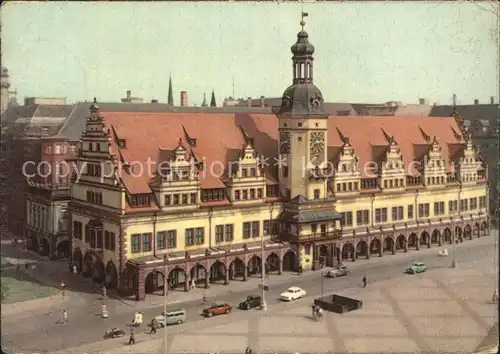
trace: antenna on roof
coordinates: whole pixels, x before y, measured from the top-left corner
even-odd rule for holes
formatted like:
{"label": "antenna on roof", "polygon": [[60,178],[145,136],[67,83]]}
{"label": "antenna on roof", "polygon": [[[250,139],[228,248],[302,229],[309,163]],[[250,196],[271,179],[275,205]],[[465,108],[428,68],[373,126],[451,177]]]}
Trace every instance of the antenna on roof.
{"label": "antenna on roof", "polygon": [[235,95],[235,85],[234,72],[233,70],[232,81],[232,96],[234,100],[236,96]]}

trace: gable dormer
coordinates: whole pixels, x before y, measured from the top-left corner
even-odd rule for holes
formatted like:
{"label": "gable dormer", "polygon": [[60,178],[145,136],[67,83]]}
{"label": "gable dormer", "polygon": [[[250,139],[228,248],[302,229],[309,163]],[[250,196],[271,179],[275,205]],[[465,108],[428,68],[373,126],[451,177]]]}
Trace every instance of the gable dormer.
{"label": "gable dormer", "polygon": [[360,191],[361,181],[360,182],[361,174],[359,168],[358,159],[352,146],[349,137],[346,136],[337,128],[339,134],[343,143],[341,147],[335,172],[333,183],[335,194],[352,193],[357,193]]}
{"label": "gable dormer", "polygon": [[89,109],[90,113],[86,120],[85,130],[82,134],[80,142],[80,149],[79,151],[82,156],[93,157],[99,157],[101,158],[106,157],[109,152],[109,133],[105,128],[104,118],[100,115],[100,110],[95,97],[93,103]]}
{"label": "gable dormer", "polygon": [[169,150],[158,147],[159,153],[157,175],[151,187],[159,204],[163,210],[179,209],[186,210],[196,209],[200,200],[200,186],[198,172],[198,164],[188,145],[180,137],[177,144],[173,150]]}
{"label": "gable dormer", "polygon": [[440,187],[444,185],[447,181],[447,175],[446,162],[442,155],[442,148],[435,136],[432,141],[428,152],[424,159],[423,163],[424,163],[422,171],[423,171],[423,181],[426,186],[431,188],[435,186]]}
{"label": "gable dormer", "polygon": [[477,159],[477,151],[472,142],[471,136],[469,130],[466,128],[464,128],[464,137],[465,141],[463,153],[459,161],[459,172],[458,176],[461,182],[467,184],[472,183],[476,183],[477,180],[483,178],[484,174],[484,169],[483,165],[481,161]]}
{"label": "gable dormer", "polygon": [[254,201],[258,200],[261,201],[266,197],[266,185],[264,173],[261,163],[253,146],[253,139],[247,136],[245,140],[246,141],[243,149],[239,152],[237,160],[233,162],[230,162],[230,175],[227,181],[228,193],[233,203],[237,202]]}
{"label": "gable dormer", "polygon": [[387,140],[388,144],[381,164],[379,181],[379,185],[382,186],[383,190],[388,190],[401,189],[405,187],[405,182],[406,182],[404,165],[400,148],[394,137],[388,134],[383,130],[383,132]]}

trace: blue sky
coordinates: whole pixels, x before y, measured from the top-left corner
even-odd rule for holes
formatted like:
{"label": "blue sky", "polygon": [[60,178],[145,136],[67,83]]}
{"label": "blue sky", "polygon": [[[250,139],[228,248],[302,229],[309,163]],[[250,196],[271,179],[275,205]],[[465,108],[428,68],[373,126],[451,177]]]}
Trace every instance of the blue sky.
{"label": "blue sky", "polygon": [[497,73],[498,47],[490,34],[496,25],[494,16],[472,4],[432,3],[304,3],[267,4],[263,3],[150,3],[139,2],[119,3],[102,2],[86,3],[14,3],[2,6],[2,65],[8,67],[13,88],[18,89],[18,99],[25,96],[66,97],[71,102],[97,97],[99,101],[120,101],[127,89],[148,101],[154,98],[162,102],[167,100],[169,72],[173,72],[174,102],[179,103],[179,91],[187,90],[191,104],[201,104],[205,92],[208,97],[214,87],[218,103],[233,92],[233,74],[236,97],[280,96],[291,81],[292,69],[290,47],[295,41],[299,26],[301,9],[308,13],[306,29],[315,48],[315,84],[321,89],[326,100],[332,102],[379,102],[395,100],[416,104],[419,97],[442,104],[450,103],[453,92],[463,104],[472,103],[475,98],[486,103],[491,95],[498,97]]}

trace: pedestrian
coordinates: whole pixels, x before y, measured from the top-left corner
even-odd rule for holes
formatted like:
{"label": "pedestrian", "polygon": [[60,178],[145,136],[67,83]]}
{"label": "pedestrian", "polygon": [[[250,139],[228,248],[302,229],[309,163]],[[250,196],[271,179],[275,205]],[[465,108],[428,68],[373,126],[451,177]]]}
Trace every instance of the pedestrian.
{"label": "pedestrian", "polygon": [[366,276],[363,276],[362,280],[363,286],[364,289],[367,285],[367,280]]}
{"label": "pedestrian", "polygon": [[63,298],[65,295],[65,289],[66,285],[65,285],[64,281],[62,281],[60,282],[60,286],[62,293]]}
{"label": "pedestrian", "polygon": [[498,289],[494,291],[493,297],[492,301],[493,299],[493,303],[497,303],[499,299],[499,296]]}
{"label": "pedestrian", "polygon": [[135,344],[135,338],[134,331],[132,328],[130,331],[130,335],[128,344],[130,345]]}
{"label": "pedestrian", "polygon": [[73,274],[77,274],[77,267],[74,263],[72,267],[73,273]]}
{"label": "pedestrian", "polygon": [[107,298],[107,289],[105,285],[103,285],[102,288],[103,298],[107,299],[105,298]]}
{"label": "pedestrian", "polygon": [[194,278],[192,278],[191,283],[191,289],[196,289],[196,286]]}
{"label": "pedestrian", "polygon": [[299,265],[298,270],[299,275],[301,275],[303,271],[303,269],[302,265]]}
{"label": "pedestrian", "polygon": [[156,326],[157,328],[156,320],[154,317],[151,321],[151,325],[150,323],[151,329],[150,334],[156,334]]}
{"label": "pedestrian", "polygon": [[67,310],[63,310],[62,313],[62,317],[64,325],[65,324],[69,321],[68,320]]}
{"label": "pedestrian", "polygon": [[312,309],[312,315],[313,319],[315,319],[316,313],[316,306],[313,302]]}
{"label": "pedestrian", "polygon": [[252,349],[248,346],[247,345],[245,352],[245,354],[252,354],[253,353]]}
{"label": "pedestrian", "polygon": [[318,319],[319,315],[321,309],[320,306],[316,306],[315,309],[315,318]]}

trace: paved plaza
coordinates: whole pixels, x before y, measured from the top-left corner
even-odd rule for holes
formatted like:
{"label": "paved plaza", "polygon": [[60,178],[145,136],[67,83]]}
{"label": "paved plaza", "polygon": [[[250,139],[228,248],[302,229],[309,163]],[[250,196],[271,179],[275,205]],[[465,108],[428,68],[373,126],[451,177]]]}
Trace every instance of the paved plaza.
{"label": "paved plaza", "polygon": [[[498,306],[492,303],[492,296],[496,282],[495,274],[496,270],[492,258],[460,264],[458,269],[445,268],[433,270],[419,275],[403,275],[370,285],[366,288],[352,287],[336,293],[354,297],[363,301],[363,309],[342,315],[327,312],[322,322],[311,321],[311,297],[291,303],[282,303],[270,306],[267,312],[254,311],[246,312],[235,310],[232,314],[205,320],[189,322],[184,325],[167,328],[169,353],[209,352],[232,353],[243,352],[248,344],[255,353],[280,352],[312,352],[316,353],[337,352],[368,353],[380,352],[389,353],[418,352],[474,352],[497,321]],[[128,338],[97,342],[77,348],[72,348],[58,353],[163,353],[163,329],[155,335],[140,333],[136,334],[137,344],[132,346],[124,345]]]}

